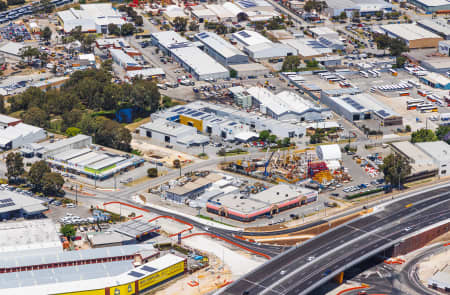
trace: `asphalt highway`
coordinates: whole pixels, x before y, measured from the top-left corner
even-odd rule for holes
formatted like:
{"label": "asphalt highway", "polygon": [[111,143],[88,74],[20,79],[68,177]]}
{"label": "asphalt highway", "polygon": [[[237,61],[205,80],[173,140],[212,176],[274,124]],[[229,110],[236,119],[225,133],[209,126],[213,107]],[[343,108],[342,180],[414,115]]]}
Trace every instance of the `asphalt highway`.
{"label": "asphalt highway", "polygon": [[276,257],[217,293],[229,295],[246,294],[250,295],[257,294],[307,294],[306,290],[332,272],[344,266],[371,251],[380,248],[389,241],[397,239],[414,231],[450,217],[450,197],[449,186],[426,192],[415,194],[408,198],[396,201],[386,206],[384,210],[348,223],[333,230],[327,232],[283,254]]}

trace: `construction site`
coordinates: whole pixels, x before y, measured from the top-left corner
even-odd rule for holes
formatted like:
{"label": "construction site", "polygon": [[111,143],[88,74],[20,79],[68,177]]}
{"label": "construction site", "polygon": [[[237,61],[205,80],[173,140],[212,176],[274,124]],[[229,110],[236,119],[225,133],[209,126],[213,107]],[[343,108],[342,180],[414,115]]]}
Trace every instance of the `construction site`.
{"label": "construction site", "polygon": [[239,160],[235,162],[229,162],[222,164],[221,169],[238,173],[276,183],[285,183],[292,184],[311,179],[306,185],[312,188],[323,188],[334,184],[351,181],[352,179],[347,170],[343,168],[340,151],[338,146],[331,145],[329,146],[320,146],[316,149],[312,148],[308,148],[299,150],[276,150],[271,152],[267,151],[265,158],[259,159]]}

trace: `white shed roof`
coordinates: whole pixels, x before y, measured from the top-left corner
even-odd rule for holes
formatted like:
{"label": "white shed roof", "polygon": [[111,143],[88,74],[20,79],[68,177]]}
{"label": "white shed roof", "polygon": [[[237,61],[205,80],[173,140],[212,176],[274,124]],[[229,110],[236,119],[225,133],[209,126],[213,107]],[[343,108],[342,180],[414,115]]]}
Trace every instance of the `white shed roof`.
{"label": "white shed roof", "polygon": [[340,159],[342,158],[342,154],[340,148],[338,144],[333,144],[329,145],[320,145],[316,147],[316,151],[318,156],[321,160],[333,160]]}

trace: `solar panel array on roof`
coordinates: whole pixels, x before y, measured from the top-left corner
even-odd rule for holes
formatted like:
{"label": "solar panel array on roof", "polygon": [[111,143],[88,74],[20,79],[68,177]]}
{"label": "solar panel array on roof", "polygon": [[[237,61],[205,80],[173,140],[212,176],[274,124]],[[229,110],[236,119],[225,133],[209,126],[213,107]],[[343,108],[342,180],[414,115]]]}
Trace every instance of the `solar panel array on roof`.
{"label": "solar panel array on roof", "polygon": [[176,43],[169,45],[169,49],[173,49],[184,48],[191,46],[191,43],[189,42],[179,42],[181,43]]}
{"label": "solar panel array on roof", "polygon": [[0,200],[0,208],[10,207],[15,205],[14,201],[10,198],[8,198]]}
{"label": "solar panel array on roof", "polygon": [[134,271],[132,271],[128,273],[128,275],[139,278],[143,276],[144,276],[144,274]]}
{"label": "solar panel array on roof", "polygon": [[192,113],[191,116],[196,117],[197,117],[204,114],[203,112],[194,112],[196,113]]}
{"label": "solar panel array on roof", "polygon": [[377,113],[384,118],[389,117],[390,115],[390,113],[389,113],[382,109],[383,110],[378,110]]}
{"label": "solar panel array on roof", "polygon": [[247,32],[243,31],[238,32],[239,35],[245,38],[249,38],[250,36]]}
{"label": "solar panel array on roof", "polygon": [[255,7],[257,6],[256,3],[252,2],[254,1],[245,0],[241,0],[243,1],[238,1],[239,5],[245,8]]}
{"label": "solar panel array on roof", "polygon": [[202,39],[203,39],[209,36],[206,32],[202,32],[196,35],[201,38]]}
{"label": "solar panel array on roof", "polygon": [[141,270],[143,270],[149,272],[153,272],[157,270],[156,268],[145,265],[142,267],[141,266]]}
{"label": "solar panel array on roof", "polygon": [[350,97],[346,97],[342,99],[353,107],[358,110],[361,110],[365,108],[359,104],[359,103],[355,101],[351,98]]}

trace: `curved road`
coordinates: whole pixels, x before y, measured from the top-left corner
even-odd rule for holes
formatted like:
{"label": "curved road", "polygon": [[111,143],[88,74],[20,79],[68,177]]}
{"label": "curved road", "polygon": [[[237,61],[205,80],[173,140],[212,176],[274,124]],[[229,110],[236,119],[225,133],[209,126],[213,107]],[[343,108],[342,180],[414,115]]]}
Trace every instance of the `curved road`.
{"label": "curved road", "polygon": [[443,187],[422,193],[416,193],[407,198],[395,201],[382,210],[371,215],[357,219],[326,232],[283,254],[276,257],[217,293],[217,294],[240,295],[245,291],[247,295],[266,294],[296,294],[306,294],[314,289],[317,285],[330,279],[334,273],[344,267],[348,267],[366,255],[383,247],[391,242],[436,222],[450,218],[450,194],[448,185]]}

